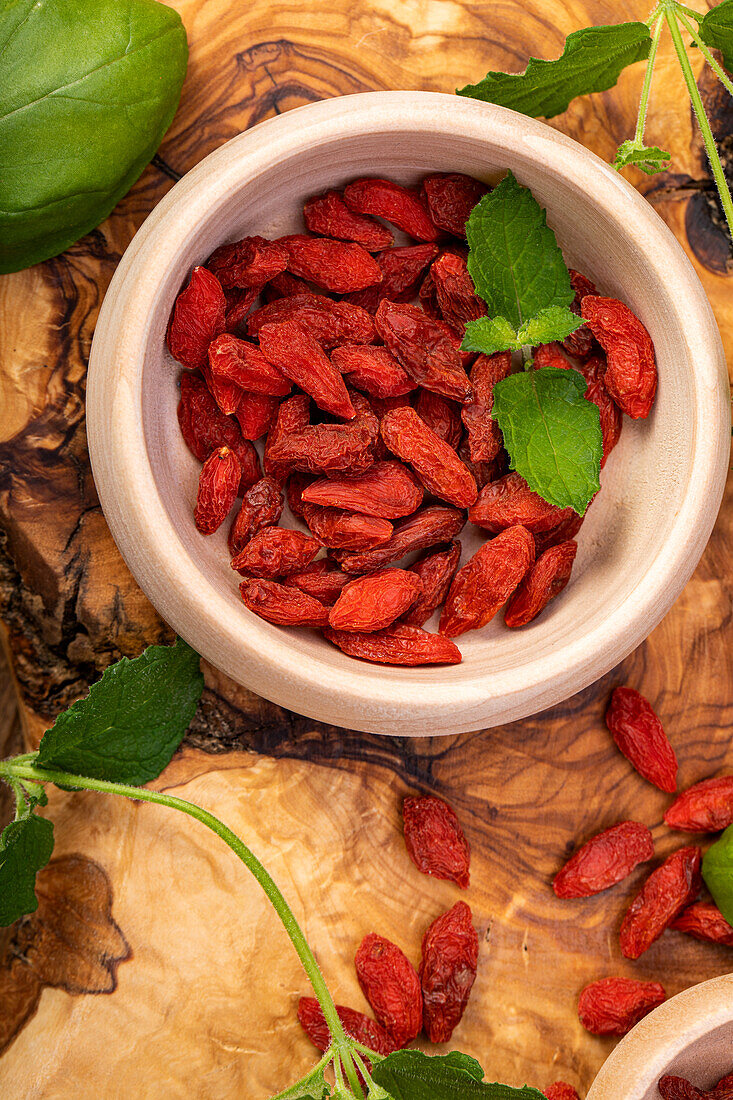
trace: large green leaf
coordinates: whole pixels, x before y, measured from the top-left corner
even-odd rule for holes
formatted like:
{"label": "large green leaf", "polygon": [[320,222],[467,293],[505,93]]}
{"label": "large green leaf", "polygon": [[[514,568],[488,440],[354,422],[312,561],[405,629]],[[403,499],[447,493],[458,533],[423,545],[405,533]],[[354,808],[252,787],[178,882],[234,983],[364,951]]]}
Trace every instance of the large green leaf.
{"label": "large green leaf", "polygon": [[708,47],[720,50],[724,67],[733,74],[733,0],[722,0],[724,1],[708,11],[699,26],[700,36]]}
{"label": "large green leaf", "polygon": [[35,892],[36,873],[47,864],[53,851],[53,824],[49,821],[32,813],[9,824],[0,835],[0,926],[8,926],[21,917],[36,910],[38,904]]}
{"label": "large green leaf", "polygon": [[733,925],[733,826],[730,826],[716,842],[709,848],[704,857],[702,866],[703,878],[718,908],[728,923]]}
{"label": "large green leaf", "polygon": [[478,1063],[464,1055],[428,1056],[417,1050],[403,1050],[390,1055],[373,1068],[372,1075],[375,1082],[387,1090],[394,1100],[543,1100],[542,1094],[532,1087],[516,1088],[497,1083],[483,1083],[476,1074]]}

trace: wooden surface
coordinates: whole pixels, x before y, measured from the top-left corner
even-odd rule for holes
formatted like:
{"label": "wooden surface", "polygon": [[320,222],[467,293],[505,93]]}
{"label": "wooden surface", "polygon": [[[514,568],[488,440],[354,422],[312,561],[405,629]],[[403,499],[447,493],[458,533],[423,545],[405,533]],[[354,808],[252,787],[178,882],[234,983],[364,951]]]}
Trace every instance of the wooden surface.
{"label": "wooden surface", "polygon": [[[601,719],[610,686],[622,680],[645,691],[661,713],[680,757],[683,785],[733,766],[729,731],[733,714],[731,567],[733,504],[729,490],[715,533],[692,582],[648,642],[603,681],[543,716],[482,733],[414,742],[368,736],[313,723],[263,701],[206,668],[207,689],[184,748],[158,783],[212,809],[245,838],[270,867],[304,925],[337,999],[364,1009],[351,962],[361,936],[374,929],[396,940],[416,962],[424,926],[459,895],[455,887],[419,876],[406,857],[400,831],[399,801],[406,791],[435,791],[455,804],[474,849],[470,902],[481,934],[480,977],[454,1045],[478,1057],[491,1077],[541,1087],[560,1077],[586,1090],[612,1044],[583,1033],[574,1014],[578,990],[589,980],[614,973],[661,978],[670,993],[730,969],[730,952],[669,933],[636,965],[621,960],[616,936],[622,912],[640,878],[587,902],[560,903],[549,890],[550,877],[578,840],[628,815],[653,825],[662,856],[680,842],[659,827],[666,798],[641,781],[614,749]],[[84,691],[111,660],[171,636],[125,570],[100,513],[87,460],[84,429],[84,375],[96,313],[116,263],[143,217],[182,174],[223,141],[274,112],[327,96],[381,88],[453,89],[493,68],[522,69],[529,51],[555,57],[565,34],[585,24],[646,17],[649,1],[507,0],[499,4],[262,0],[239,6],[224,0],[177,0],[190,37],[191,59],[180,110],[155,162],[104,225],[54,261],[0,280],[0,463],[0,606],[19,689],[25,736],[32,745],[57,712]],[[161,808],[123,803],[97,795],[55,793],[50,800],[56,838],[55,860],[40,879],[40,910],[10,932],[0,970],[0,1090],[8,1100],[84,1097],[264,1098],[305,1071],[314,1054],[295,1021],[296,1000],[308,988],[296,958],[257,886],[214,838]],[[691,253],[717,314],[730,359],[733,325],[727,254],[711,213],[706,167],[683,98],[682,81],[665,44],[655,88],[649,137],[672,148],[671,172],[637,181]],[[642,72],[637,65],[613,91],[581,101],[553,123],[607,158],[632,129]],[[717,126],[731,128],[717,100]]]}

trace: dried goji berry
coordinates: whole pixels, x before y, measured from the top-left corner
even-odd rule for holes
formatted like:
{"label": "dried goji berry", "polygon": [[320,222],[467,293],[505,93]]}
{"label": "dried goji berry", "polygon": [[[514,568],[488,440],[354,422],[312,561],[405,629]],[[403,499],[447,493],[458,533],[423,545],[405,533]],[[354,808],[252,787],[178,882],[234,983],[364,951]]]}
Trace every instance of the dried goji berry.
{"label": "dried goji berry", "polygon": [[584,1028],[593,1034],[611,1036],[623,1036],[634,1027],[636,1023],[666,1000],[666,994],[662,985],[656,982],[647,982],[618,977],[610,977],[590,984],[581,992],[578,1009],[580,1021]]}
{"label": "dried goji berry", "polygon": [[[568,353],[579,359],[584,359],[591,355],[596,345],[593,335],[587,325],[583,325],[568,336],[563,342],[563,346]],[[597,296],[598,292],[595,284],[577,271],[570,269],[571,286],[576,294],[570,308],[576,315],[581,316],[581,305],[583,298],[588,295]]]}
{"label": "dried goji berry", "polygon": [[243,395],[243,390],[235,383],[212,372],[208,364],[202,364],[200,369],[205,379],[207,385],[221,412],[228,416],[236,411]]}
{"label": "dried goji berry", "polygon": [[570,516],[557,526],[547,531],[534,533],[537,557],[552,546],[575,539],[581,528],[585,518],[573,512]]}
{"label": "dried goji berry", "polygon": [[331,357],[333,365],[343,374],[348,375],[348,382],[356,388],[381,398],[387,398],[406,394],[414,389],[416,384],[404,370],[387,348],[379,346],[350,344],[335,348]]}
{"label": "dried goji berry", "polygon": [[423,592],[402,618],[402,622],[421,627],[444,601],[458,566],[461,554],[461,543],[455,540],[447,548],[427,553],[409,568],[420,577],[423,584]]}
{"label": "dried goji berry", "polygon": [[388,449],[404,461],[411,465],[429,492],[461,508],[466,508],[476,500],[478,490],[472,475],[460,460],[451,446],[434,433],[413,409],[406,407],[388,412],[380,423],[381,434]]}
{"label": "dried goji berry", "polygon": [[713,1094],[696,1088],[685,1078],[673,1075],[665,1075],[658,1081],[658,1090],[664,1100],[708,1100]]}
{"label": "dried goji berry", "polygon": [[248,334],[257,337],[263,325],[294,321],[300,323],[325,350],[346,343],[358,345],[373,343],[376,335],[373,319],[367,311],[346,301],[335,301],[325,296],[311,293],[302,293],[273,301],[253,312],[248,320]]}
{"label": "dried goji berry", "polygon": [[307,282],[285,271],[275,277],[266,284],[263,293],[264,298],[268,302],[287,297],[291,297],[295,295],[310,293]]}
{"label": "dried goji berry", "polygon": [[631,763],[640,775],[665,792],[674,793],[677,788],[677,777],[678,763],[674,750],[669,742],[659,719],[648,701],[637,690],[626,687],[617,687],[612,693],[605,716],[606,723],[618,748]]}
{"label": "dried goji berry", "polygon": [[319,600],[323,604],[331,606],[335,603],[343,587],[353,578],[349,575],[344,573],[332,562],[326,558],[315,560],[302,570],[287,577],[283,582],[287,586],[297,588]]}
{"label": "dried goji berry", "polygon": [[733,776],[721,776],[702,781],[682,793],[665,813],[664,822],[673,829],[691,832],[720,832],[733,823]]}
{"label": "dried goji berry", "polygon": [[216,249],[209,258],[206,266],[218,279],[225,289],[237,287],[242,288],[259,287],[286,269],[288,256],[286,250],[277,242],[258,236],[250,236],[229,244],[223,245]]}
{"label": "dried goji berry", "polygon": [[455,664],[461,661],[461,653],[456,645],[440,635],[429,633],[419,628],[397,623],[381,631],[370,633],[343,631],[325,628],[323,632],[325,638],[349,655],[373,662],[392,665],[415,666],[430,664]]}
{"label": "dried goji berry", "polygon": [[440,324],[429,317],[417,306],[382,300],[375,316],[377,331],[392,354],[396,357],[410,377],[417,383],[425,388],[462,402],[471,395],[471,385],[462,364],[461,356],[455,342]]}
{"label": "dried goji berry", "polygon": [[431,219],[435,225],[457,237],[466,239],[466,223],[473,208],[489,190],[487,186],[474,178],[458,173],[428,175],[422,183]]}
{"label": "dried goji berry", "polygon": [[329,624],[336,630],[366,633],[384,629],[400,617],[422,592],[422,583],[416,574],[400,569],[388,568],[369,575],[351,580],[342,590],[329,615]]}
{"label": "dried goji berry", "polygon": [[279,462],[272,458],[273,451],[277,452],[277,448],[294,434],[309,426],[310,414],[310,397],[305,394],[297,394],[280,404],[275,421],[268,435],[265,445],[263,464],[266,472],[280,478],[284,477],[289,471],[289,463]]}
{"label": "dried goji berry", "polygon": [[199,480],[197,499],[194,514],[195,525],[202,534],[209,535],[215,532],[225,520],[236,499],[241,477],[241,468],[235,453],[227,447],[222,447],[212,453],[203,465]]}
{"label": "dried goji berry", "polygon": [[555,894],[562,899],[592,896],[622,881],[641,863],[654,857],[654,845],[651,833],[645,825],[630,820],[607,829],[593,837],[577,851],[554,878],[553,887]]}
{"label": "dried goji berry", "polygon": [[602,434],[602,448],[601,469],[605,464],[609,455],[620,439],[622,428],[622,416],[621,411],[610,395],[603,381],[599,381],[588,383],[586,389],[585,396],[587,400],[593,402],[598,407]]}
{"label": "dried goji berry", "polygon": [[336,416],[351,420],[356,415],[341,375],[331,363],[319,344],[301,324],[291,321],[264,325],[259,332],[261,351],[269,362],[311,396],[319,408]]}
{"label": "dried goji berry", "polygon": [[381,282],[383,277],[381,269],[370,253],[359,244],[296,234],[281,238],[279,242],[286,250],[288,257],[288,269],[291,273],[334,293],[347,294]]}
{"label": "dried goji berry", "polygon": [[465,260],[454,252],[445,251],[432,263],[431,272],[437,302],[442,318],[463,338],[467,323],[487,314],[486,304],[476,295],[473,283]]}
{"label": "dried goji berry", "polygon": [[379,422],[366,398],[355,390],[349,394],[357,416],[347,424],[319,424],[279,431],[280,417],[273,430],[274,440],[268,442],[265,452],[265,466],[269,473],[278,470],[286,473],[295,470],[317,474],[348,472],[356,476],[365,472],[374,463],[373,450],[379,434]]}
{"label": "dried goji berry", "polygon": [[440,311],[438,306],[436,290],[431,271],[429,269],[419,287],[419,303],[423,310],[431,319],[436,320],[441,319]]}
{"label": "dried goji berry", "polygon": [[228,544],[231,555],[235,555],[240,552],[257,531],[264,527],[276,524],[279,520],[283,511],[284,499],[280,486],[271,476],[265,476],[249,488],[243,497],[241,508],[231,527],[228,538]]}
{"label": "dried goji berry", "polygon": [[222,287],[214,275],[202,267],[194,267],[188,284],[179,294],[174,305],[167,333],[167,343],[172,356],[189,369],[199,368],[206,363],[209,343],[225,329],[225,317],[226,301]]}
{"label": "dried goji berry", "polygon": [[453,450],[457,449],[461,441],[462,429],[460,407],[453,402],[431,391],[421,388],[418,392],[415,404],[415,410],[417,414],[440,439],[447,443]]}
{"label": "dried goji berry", "polygon": [[455,812],[445,801],[434,796],[406,797],[403,802],[404,836],[408,854],[418,870],[424,874],[455,882],[462,889],[468,888],[470,878],[470,850],[468,842]]}
{"label": "dried goji berry", "polygon": [[531,490],[524,479],[517,472],[512,472],[484,487],[469,512],[471,522],[491,532],[497,532],[519,523],[534,534],[552,529],[573,515],[572,508],[563,509],[549,503]]}
{"label": "dried goji berry", "polygon": [[367,216],[355,213],[346,205],[340,192],[331,190],[306,201],[304,205],[304,219],[307,229],[313,233],[348,241],[356,242],[372,252],[388,248],[393,244],[393,235],[388,229]]}
{"label": "dried goji berry", "polygon": [[634,419],[647,417],[651,409],[657,386],[657,371],[653,344],[647,329],[625,304],[616,299],[586,295],[581,304],[581,314],[606,353],[608,365],[604,380],[609,393],[621,410]]}
{"label": "dried goji berry", "polygon": [[309,564],[322,547],[319,540],[300,531],[275,527],[265,527],[256,533],[242,550],[232,560],[231,564],[233,569],[247,576],[270,578],[287,575],[302,569]]}
{"label": "dried goji berry", "polygon": [[577,543],[571,540],[559,544],[544,551],[511,597],[505,611],[505,622],[508,627],[515,628],[523,626],[534,620],[553,598],[561,593],[568,583],[577,551]]}
{"label": "dried goji berry", "polygon": [[335,554],[343,570],[348,573],[360,574],[370,572],[399,560],[411,551],[421,550],[454,539],[465,525],[465,513],[449,506],[430,505],[395,523],[392,538],[383,546],[375,550],[352,554]]}
{"label": "dried goji berry", "polygon": [[400,948],[384,937],[371,932],[362,941],[355,955],[355,967],[360,986],[378,1021],[385,1029],[397,1047],[402,1048],[414,1039],[422,1028],[422,997],[418,975],[414,968]]}
{"label": "dried goji berry", "polygon": [[718,1095],[717,1090],[733,1089],[733,1071],[720,1079],[715,1087],[716,1095],[715,1100],[731,1100],[731,1097],[727,1095]]}
{"label": "dried goji berry", "polygon": [[239,491],[243,492],[262,476],[258,454],[251,443],[243,439],[237,423],[221,412],[209,391],[204,379],[197,375],[183,373],[180,382],[181,397],[178,407],[178,418],[183,438],[189,449],[200,462],[204,462],[215,449],[226,445],[237,455],[241,468],[241,479]]}
{"label": "dried goji berry", "polygon": [[400,463],[395,461],[376,462],[367,472],[357,477],[336,477],[317,480],[306,487],[303,493],[303,499],[311,503],[389,519],[396,519],[412,513],[419,507],[423,498],[423,490],[412,473]]}
{"label": "dried goji berry", "polygon": [[620,938],[622,952],[626,958],[638,959],[674,921],[682,911],[695,901],[700,892],[702,884],[701,869],[702,851],[695,846],[678,850],[649,875],[641,890],[628,909],[621,925]]}
{"label": "dried goji berry", "polygon": [[432,244],[419,245],[391,248],[377,254],[375,258],[382,271],[383,278],[381,283],[350,295],[348,300],[374,314],[383,298],[395,302],[408,302],[415,296],[421,276],[425,269],[438,254],[438,247]]}
{"label": "dried goji berry", "polygon": [[480,547],[474,555],[454,576],[441,616],[440,632],[451,638],[471,629],[477,629],[486,625],[506,601],[526,574],[534,560],[534,539],[524,526],[517,525],[507,529]]}
{"label": "dried goji berry", "polygon": [[405,187],[392,181],[378,178],[362,178],[351,183],[344,189],[344,200],[349,208],[358,213],[381,217],[406,233],[413,238],[420,241],[434,241],[441,235],[430,218],[427,207],[418,190]]}
{"label": "dried goji berry", "polygon": [[577,1090],[572,1086],[565,1082],[559,1081],[551,1085],[544,1090],[544,1094],[547,1100],[579,1100],[579,1096]]}
{"label": "dried goji berry", "polygon": [[382,545],[390,539],[393,531],[392,524],[386,519],[350,512],[335,508],[323,507],[310,503],[303,502],[303,516],[310,530],[327,547],[353,551],[368,550]]}
{"label": "dried goji berry", "polygon": [[671,924],[669,928],[686,933],[701,941],[733,946],[733,928],[714,904],[709,902],[696,902],[684,910]]}
{"label": "dried goji berry", "polygon": [[567,357],[560,344],[556,342],[538,345],[534,350],[533,363],[535,369],[553,368],[554,369],[572,369],[573,365]]}
{"label": "dried goji berry", "polygon": [[236,332],[242,326],[261,291],[262,287],[258,285],[250,288],[232,288],[225,291],[226,303],[226,332]]}
{"label": "dried goji berry", "polygon": [[243,390],[275,396],[284,396],[291,392],[292,383],[268,361],[257,346],[228,333],[224,333],[215,339],[209,347],[209,364],[213,375],[234,383]]}
{"label": "dried goji berry", "polygon": [[423,1018],[426,1034],[432,1043],[447,1042],[463,1016],[476,976],[478,961],[478,935],[473,925],[470,907],[461,900],[449,910],[433,921],[422,938],[422,960],[419,972],[423,998]]}
{"label": "dried goji berry", "polygon": [[[395,1044],[383,1027],[378,1023],[359,1011],[340,1005],[336,1005],[337,1013],[347,1035],[361,1043],[376,1053],[386,1056],[396,1049]],[[331,1044],[331,1035],[318,1001],[313,997],[301,997],[298,1006],[298,1016],[299,1022],[313,1044],[321,1051],[326,1051]]]}
{"label": "dried goji berry", "polygon": [[313,483],[314,479],[312,475],[300,472],[294,472],[287,477],[286,486],[286,491],[287,503],[294,516],[304,518],[304,503],[302,495],[306,487]]}
{"label": "dried goji berry", "polygon": [[497,456],[503,445],[502,435],[491,415],[493,404],[493,387],[498,382],[509,375],[511,368],[511,353],[501,352],[491,356],[479,355],[471,369],[470,380],[473,390],[473,399],[462,406],[461,415],[468,437],[469,455],[472,462],[492,462]]}
{"label": "dried goji berry", "polygon": [[313,597],[294,587],[289,587],[269,579],[248,577],[240,583],[240,592],[245,605],[258,616],[275,625],[292,626],[322,627],[328,623],[328,608]]}
{"label": "dried goji berry", "polygon": [[241,397],[236,409],[235,414],[241,430],[242,436],[247,440],[258,440],[269,431],[275,421],[280,403],[279,398],[265,394],[244,392]]}

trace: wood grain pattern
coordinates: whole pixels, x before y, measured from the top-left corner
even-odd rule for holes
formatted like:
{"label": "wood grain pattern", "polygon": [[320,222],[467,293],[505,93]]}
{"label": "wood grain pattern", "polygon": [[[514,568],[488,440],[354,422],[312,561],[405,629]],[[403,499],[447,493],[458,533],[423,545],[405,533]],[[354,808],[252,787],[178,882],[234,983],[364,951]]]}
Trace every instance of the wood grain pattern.
{"label": "wood grain pattern", "polygon": [[[671,613],[638,651],[603,681],[545,715],[482,733],[417,742],[373,737],[317,724],[261,700],[207,667],[205,695],[184,748],[159,783],[216,810],[267,862],[304,924],[338,1000],[364,1007],[351,964],[359,939],[373,928],[395,939],[416,962],[421,932],[459,894],[453,886],[421,877],[406,859],[400,832],[399,801],[406,791],[433,791],[451,800],[465,824],[474,850],[470,901],[481,933],[480,975],[455,1044],[480,1059],[490,1077],[545,1086],[560,1077],[586,1090],[611,1046],[582,1032],[575,1015],[577,992],[588,981],[614,972],[663,979],[670,993],[731,968],[728,953],[670,933],[636,965],[621,960],[616,935],[622,912],[640,878],[589,902],[559,903],[548,880],[578,840],[627,815],[652,824],[663,856],[678,842],[660,826],[666,798],[639,780],[612,746],[601,719],[609,687],[622,680],[642,689],[656,705],[680,754],[683,784],[733,766],[728,730],[733,718],[731,555],[733,504],[730,488],[714,536],[693,579]],[[89,468],[84,430],[84,373],[97,310],[120,255],[149,210],[182,174],[223,141],[275,112],[328,96],[381,88],[453,89],[493,68],[522,69],[528,53],[556,56],[567,33],[583,25],[646,17],[649,4],[636,0],[504,0],[496,4],[281,0],[232,5],[223,0],[176,0],[190,36],[191,60],[180,110],[156,160],[105,224],[56,260],[0,280],[0,528],[0,603],[30,743],[111,661],[171,636],[127,573],[103,522]],[[50,876],[57,884],[72,861],[81,883],[110,894],[105,920],[81,912],[75,959],[114,960],[114,983],[65,981],[75,967],[41,940],[37,922],[13,931],[0,970],[2,1033],[9,1045],[0,1063],[0,1092],[9,1099],[191,1095],[217,1100],[237,1096],[264,1098],[306,1070],[313,1053],[295,1021],[296,996],[308,991],[299,965],[257,887],[214,838],[160,808],[56,791],[50,800],[57,845]],[[665,45],[660,61],[649,138],[668,143],[674,158],[669,174],[635,179],[686,246],[712,300],[728,350],[733,349],[729,267],[711,219],[700,208],[710,193],[705,164],[681,95],[681,78]],[[638,66],[623,74],[617,89],[579,102],[552,123],[608,159],[633,126],[642,74]],[[43,972],[10,996],[8,980],[40,954]]]}

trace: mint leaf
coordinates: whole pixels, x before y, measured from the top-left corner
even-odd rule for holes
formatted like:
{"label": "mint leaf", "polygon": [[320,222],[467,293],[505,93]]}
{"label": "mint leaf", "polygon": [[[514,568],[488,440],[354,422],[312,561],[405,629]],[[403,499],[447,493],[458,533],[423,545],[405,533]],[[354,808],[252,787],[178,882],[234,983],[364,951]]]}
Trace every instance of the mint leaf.
{"label": "mint leaf", "polygon": [[34,912],[38,904],[35,892],[36,873],[49,862],[54,846],[52,822],[33,814],[9,824],[0,835],[0,926],[8,926],[24,915]]}
{"label": "mint leaf", "polygon": [[527,371],[507,377],[495,385],[492,415],[501,429],[512,467],[526,480],[530,488],[549,502],[563,508],[570,507],[582,515],[600,486],[599,481],[602,440],[598,407],[585,398],[586,381],[577,371],[551,368]]}
{"label": "mint leaf", "polygon": [[703,858],[702,871],[704,880],[717,906],[729,924],[733,924],[733,826],[730,826],[708,850]]}
{"label": "mint leaf", "polygon": [[517,333],[508,321],[501,317],[494,319],[485,316],[476,320],[468,322],[466,326],[465,335],[461,344],[461,348],[466,351],[483,353],[489,355],[502,350],[519,350],[522,346],[519,341]]}
{"label": "mint leaf", "polygon": [[584,324],[584,320],[565,306],[552,305],[540,311],[519,329],[518,336],[522,346],[543,344],[558,340],[562,341],[573,332]]}
{"label": "mint leaf", "polygon": [[388,1090],[395,1100],[483,1100],[543,1100],[542,1093],[530,1087],[516,1088],[496,1083],[483,1083],[475,1076],[477,1063],[463,1055],[465,1068],[455,1060],[455,1055],[430,1057],[417,1050],[401,1050],[389,1056],[373,1068],[372,1075],[375,1082]]}
{"label": "mint leaf", "polygon": [[483,1081],[484,1073],[482,1068],[476,1060],[467,1055],[457,1051],[453,1051],[440,1059],[445,1065],[463,1069],[479,1081]]}
{"label": "mint leaf", "polygon": [[613,167],[619,170],[624,167],[632,165],[649,174],[653,174],[664,170],[671,159],[671,154],[656,146],[648,147],[633,140],[627,140],[618,148]]}
{"label": "mint leaf", "polygon": [[534,117],[552,117],[565,111],[574,97],[608,89],[615,85],[622,70],[627,66],[648,56],[651,44],[648,26],[640,21],[605,26],[591,27],[574,32],[567,37],[564,51],[560,58],[549,61],[531,57],[524,73],[513,74],[491,71],[480,83],[457,90],[457,94],[504,106]]}
{"label": "mint leaf", "polygon": [[133,785],[141,785],[157,777],[170,760],[192,719],[203,688],[198,654],[179,637],[174,646],[150,646],[135,660],[123,658],[106,670],[100,681],[92,686],[88,695],[59,716],[41,740],[37,764],[41,767],[66,771],[92,778]]}
{"label": "mint leaf", "polygon": [[717,49],[721,52],[723,65],[729,72],[733,73],[733,0],[724,0],[720,4],[708,11],[700,23],[699,28],[700,37],[707,46]]}

